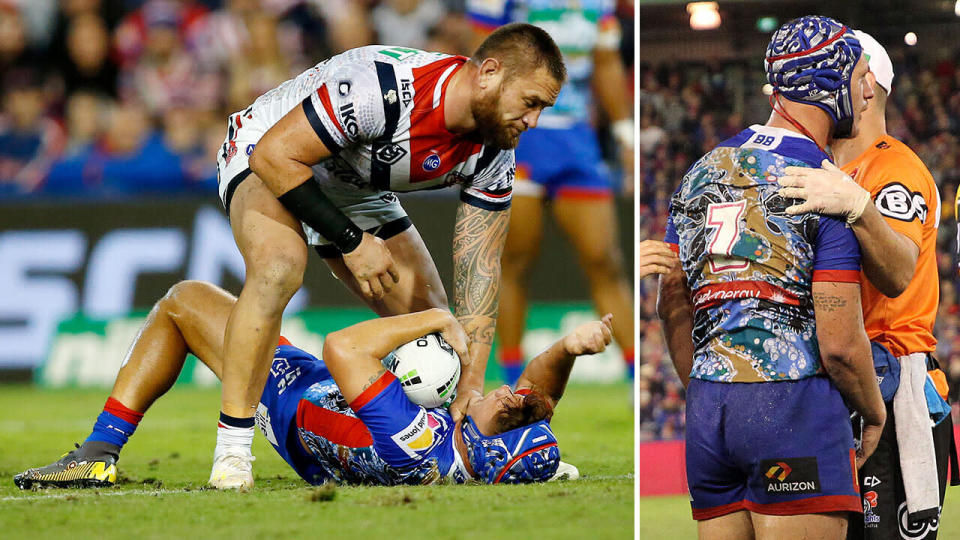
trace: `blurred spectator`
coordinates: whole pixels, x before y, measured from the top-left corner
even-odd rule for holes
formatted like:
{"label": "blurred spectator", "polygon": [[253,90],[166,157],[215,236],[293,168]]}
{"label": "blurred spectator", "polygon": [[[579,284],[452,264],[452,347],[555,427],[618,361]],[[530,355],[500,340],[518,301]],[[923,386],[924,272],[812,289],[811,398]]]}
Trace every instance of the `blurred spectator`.
{"label": "blurred spectator", "polygon": [[427,40],[424,46],[424,50],[440,52],[448,54],[457,54],[470,57],[475,48],[472,42],[473,31],[468,19],[461,14],[450,13],[440,21],[427,30]]}
{"label": "blurred spectator", "polygon": [[190,49],[202,42],[202,36],[207,9],[198,3],[190,0],[147,0],[141,7],[124,18],[116,31],[115,40],[121,66],[125,68],[134,63],[146,52],[149,46],[151,27],[160,24],[169,26],[174,38],[169,38],[177,41],[185,48]]}
{"label": "blurred spectator", "polygon": [[87,90],[112,96],[116,95],[118,69],[109,57],[110,37],[105,21],[95,13],[83,13],[73,17],[67,22],[65,46],[66,48],[61,55],[60,75],[63,80],[65,94],[71,94],[79,90]]}
{"label": "blurred spectator", "polygon": [[86,90],[73,93],[68,99],[65,109],[65,115],[67,138],[64,150],[65,156],[76,155],[89,150],[102,134],[105,128],[108,102],[104,96]]}
{"label": "blurred spectator", "polygon": [[9,71],[19,68],[36,67],[42,65],[37,55],[32,53],[28,46],[26,28],[22,16],[14,7],[0,2],[0,74],[4,79]]}
{"label": "blurred spectator", "polygon": [[135,64],[126,66],[121,76],[120,96],[126,101],[141,101],[151,114],[159,118],[164,112],[173,107],[186,105],[202,109],[215,109],[220,99],[221,83],[218,73],[203,68],[195,56],[191,55],[180,35],[184,14],[176,3],[157,0],[152,0],[143,9],[141,19],[144,29],[141,53]]}
{"label": "blurred spectator", "polygon": [[376,33],[378,43],[422,49],[426,49],[429,29],[436,26],[446,15],[446,7],[441,0],[384,0],[372,10],[371,17],[373,28]]}
{"label": "blurred spectator", "polygon": [[241,46],[241,53],[227,64],[229,71],[229,110],[240,110],[248,106],[260,95],[273,88],[293,75],[282,55],[277,37],[277,20],[266,15],[246,19],[246,27],[248,34],[247,42]]}
{"label": "blurred spectator", "polygon": [[646,108],[641,114],[640,118],[639,135],[638,133],[637,144],[639,150],[643,155],[648,156],[652,154],[656,147],[666,141],[666,131],[661,127],[655,112],[651,108]]}
{"label": "blurred spectator", "polygon": [[114,105],[109,114],[108,126],[101,139],[85,151],[62,159],[52,169],[43,190],[48,194],[65,195],[86,195],[94,193],[113,195],[156,194],[183,191],[187,184],[180,157],[169,147],[161,134],[151,129],[150,120],[142,106],[132,103]]}
{"label": "blurred spectator", "polygon": [[45,93],[40,76],[34,69],[22,68],[4,72],[3,114],[0,126],[0,194],[17,194],[29,192],[41,184],[54,157],[60,153],[63,145],[63,131],[57,123],[46,116],[46,106]]}
{"label": "blurred spectator", "polygon": [[329,51],[331,55],[340,53],[349,49],[375,43],[373,36],[373,31],[369,21],[369,15],[364,4],[359,0],[308,0],[311,7],[319,14],[325,25]]}

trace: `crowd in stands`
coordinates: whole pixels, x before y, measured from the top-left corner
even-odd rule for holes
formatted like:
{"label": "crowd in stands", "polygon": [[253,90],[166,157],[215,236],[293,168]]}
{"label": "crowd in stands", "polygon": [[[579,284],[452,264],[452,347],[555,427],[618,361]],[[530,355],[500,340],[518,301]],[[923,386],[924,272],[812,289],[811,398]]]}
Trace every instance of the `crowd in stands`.
{"label": "crowd in stands", "polygon": [[[639,239],[662,238],[667,217],[669,200],[684,172],[697,159],[727,137],[754,123],[765,123],[771,110],[760,88],[766,81],[755,63],[733,62],[708,64],[639,64],[639,157],[640,178],[637,190],[640,206]],[[960,54],[935,60],[909,51],[890,49],[896,73],[887,107],[887,131],[911,147],[926,164],[938,186],[942,203],[938,242],[941,299],[935,332],[938,342],[936,354],[949,378],[955,421],[958,417],[957,401],[960,396],[960,308],[957,297],[957,232],[954,202],[960,180]],[[655,309],[657,280],[650,278],[640,284],[640,367],[638,371],[641,441],[684,437],[684,393],[665,348]]]}
{"label": "crowd in stands", "polygon": [[216,193],[216,153],[225,138],[227,114],[248,106],[257,96],[325,58],[354,47],[378,43],[469,55],[473,36],[459,0],[0,0],[0,201],[42,197],[104,197],[190,193]]}

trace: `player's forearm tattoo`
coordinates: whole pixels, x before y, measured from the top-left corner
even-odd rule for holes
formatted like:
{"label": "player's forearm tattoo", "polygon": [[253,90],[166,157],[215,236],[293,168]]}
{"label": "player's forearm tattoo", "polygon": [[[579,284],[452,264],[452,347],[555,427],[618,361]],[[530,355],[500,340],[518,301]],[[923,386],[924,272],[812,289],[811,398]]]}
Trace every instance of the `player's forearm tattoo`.
{"label": "player's forearm tattoo", "polygon": [[492,344],[498,307],[501,270],[501,258],[509,221],[509,211],[488,211],[461,202],[458,208],[453,241],[454,275],[454,310],[472,343]]}
{"label": "player's forearm tattoo", "polygon": [[371,376],[367,383],[363,385],[361,389],[361,393],[366,390],[376,382],[386,371],[386,369],[381,367],[376,373],[375,375]]}
{"label": "player's forearm tattoo", "polygon": [[847,305],[847,301],[845,298],[824,293],[815,293],[813,295],[815,309],[826,311],[834,311],[843,308]]}

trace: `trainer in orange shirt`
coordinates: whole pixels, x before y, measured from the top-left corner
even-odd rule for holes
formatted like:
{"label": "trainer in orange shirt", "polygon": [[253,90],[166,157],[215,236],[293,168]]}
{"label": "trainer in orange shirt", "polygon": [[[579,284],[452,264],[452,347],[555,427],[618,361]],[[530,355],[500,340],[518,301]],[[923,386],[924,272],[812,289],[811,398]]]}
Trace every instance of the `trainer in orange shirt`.
{"label": "trainer in orange shirt", "polygon": [[[887,423],[876,451],[859,471],[864,507],[862,526],[849,526],[847,538],[935,538],[945,489],[951,423],[948,418],[929,431],[929,415],[923,390],[928,370],[940,370],[931,354],[937,349],[933,329],[938,306],[939,282],[935,248],[941,201],[935,182],[923,163],[909,147],[886,133],[885,104],[892,87],[893,69],[885,50],[870,35],[857,31],[874,80],[874,97],[863,112],[858,135],[850,139],[836,140],[832,148],[837,163],[844,163],[842,171],[825,160],[821,169],[786,168],[786,175],[780,179],[782,196],[805,199],[804,203],[787,209],[789,213],[812,211],[846,217],[858,239],[862,251],[861,294],[865,329],[871,341],[884,346],[899,362],[901,374],[900,386],[887,405]],[[898,445],[898,441],[910,440],[910,445]],[[947,389],[938,388],[945,397]]]}

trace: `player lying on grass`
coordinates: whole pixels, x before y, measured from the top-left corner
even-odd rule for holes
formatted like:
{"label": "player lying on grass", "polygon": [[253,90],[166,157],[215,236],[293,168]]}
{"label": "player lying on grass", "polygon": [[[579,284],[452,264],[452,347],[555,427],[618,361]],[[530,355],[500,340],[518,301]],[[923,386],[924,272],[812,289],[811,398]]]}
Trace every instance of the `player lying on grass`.
{"label": "player lying on grass", "polygon": [[[359,484],[426,484],[448,479],[459,484],[472,479],[487,483],[517,483],[549,480],[557,470],[561,457],[549,421],[564,390],[576,356],[602,352],[611,341],[611,317],[581,325],[529,362],[513,393],[506,385],[483,396],[477,393],[469,399],[464,419],[455,423],[446,409],[424,409],[408,400],[397,378],[383,367],[381,360],[398,346],[429,333],[438,332],[457,350],[466,349],[466,335],[448,310],[432,309],[415,313],[366,321],[327,335],[321,361],[281,338],[256,414],[257,425],[284,460],[305,480],[314,485],[330,481]],[[235,297],[209,283],[189,281],[176,284],[154,307],[128,353],[111,394],[87,441],[49,466],[23,472],[13,479],[22,490],[33,487],[88,487],[113,485],[116,478],[116,464],[120,451],[151,404],[172,386],[181,371],[187,352],[193,353],[220,378],[223,367],[223,335]],[[250,456],[240,453],[230,459],[251,460]]]}

